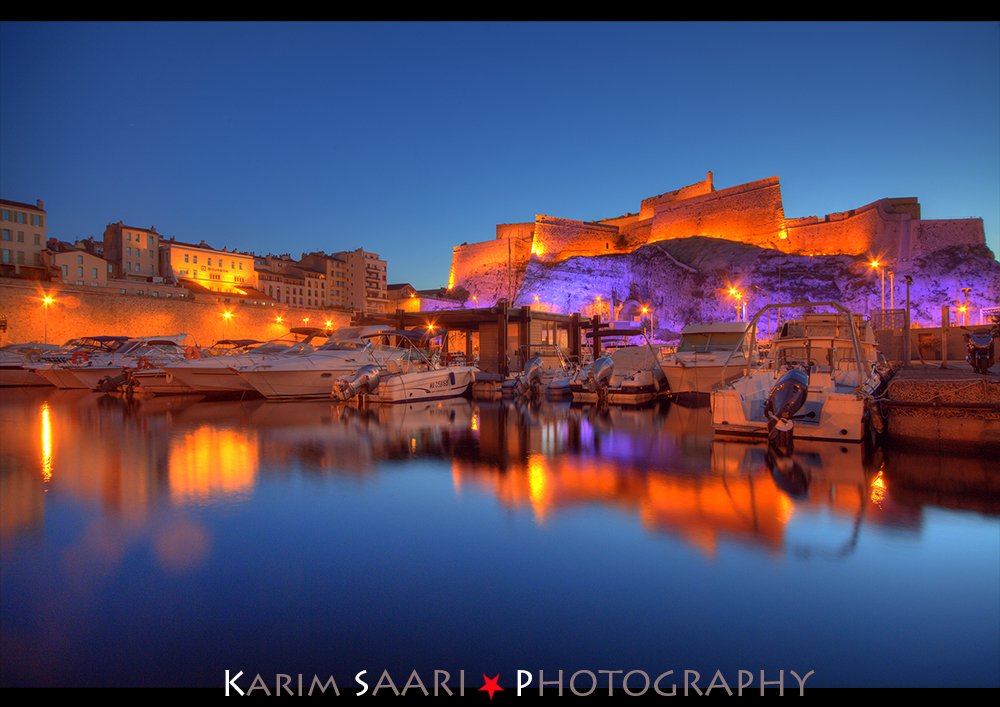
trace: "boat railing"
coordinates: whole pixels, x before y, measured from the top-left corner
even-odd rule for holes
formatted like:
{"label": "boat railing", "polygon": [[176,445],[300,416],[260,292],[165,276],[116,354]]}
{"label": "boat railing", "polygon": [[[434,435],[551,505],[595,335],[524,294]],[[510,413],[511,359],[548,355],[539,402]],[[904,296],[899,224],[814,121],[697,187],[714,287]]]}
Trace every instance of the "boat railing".
{"label": "boat railing", "polygon": [[[725,384],[727,370],[736,352],[742,349],[745,340],[756,341],[757,337],[757,324],[763,314],[779,307],[790,308],[802,308],[831,307],[844,317],[847,324],[846,329],[851,332],[851,338],[858,375],[858,382],[855,388],[855,392],[859,392],[868,378],[863,366],[863,360],[860,343],[858,339],[858,328],[855,324],[855,315],[840,304],[835,302],[792,302],[766,305],[757,312],[744,332],[739,343],[727,358],[722,371],[722,383]],[[778,332],[776,333],[772,345],[772,351],[763,368],[775,361],[774,355],[777,351]],[[749,356],[743,364],[744,370],[744,377],[750,375],[751,360]]]}

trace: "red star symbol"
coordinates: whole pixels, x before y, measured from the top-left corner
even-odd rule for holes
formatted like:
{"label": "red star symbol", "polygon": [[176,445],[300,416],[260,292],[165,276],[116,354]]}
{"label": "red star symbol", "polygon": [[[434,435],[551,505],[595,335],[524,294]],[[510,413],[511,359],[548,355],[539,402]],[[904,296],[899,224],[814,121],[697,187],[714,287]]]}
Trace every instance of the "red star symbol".
{"label": "red star symbol", "polygon": [[491,701],[495,691],[504,691],[497,683],[499,678],[499,674],[491,680],[484,673],[483,677],[486,682],[483,687],[479,688],[479,691],[489,691]]}

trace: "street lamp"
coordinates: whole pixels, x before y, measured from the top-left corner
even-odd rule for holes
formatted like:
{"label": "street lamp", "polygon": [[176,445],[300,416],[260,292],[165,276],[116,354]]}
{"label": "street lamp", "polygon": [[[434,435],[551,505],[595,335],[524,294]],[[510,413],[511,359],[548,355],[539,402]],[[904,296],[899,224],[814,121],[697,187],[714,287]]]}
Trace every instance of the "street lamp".
{"label": "street lamp", "polygon": [[961,289],[965,296],[964,303],[961,310],[965,312],[965,320],[964,325],[968,327],[969,321],[969,304],[968,295],[972,288],[967,287]]}
{"label": "street lamp", "polygon": [[55,301],[53,298],[47,295],[43,298],[44,314],[44,343],[47,344],[47,321],[49,305]]}
{"label": "street lamp", "polygon": [[871,266],[880,272],[881,284],[881,307],[884,312],[885,306],[885,296],[884,277],[885,275],[884,266],[880,269],[880,264],[877,259],[874,259],[871,264]]}
{"label": "street lamp", "polygon": [[[745,320],[745,299],[741,304],[741,299],[743,299],[742,293],[734,287],[731,287],[729,291],[730,296],[736,300],[736,304],[735,306],[737,317],[737,322]],[[741,309],[743,314],[743,319],[741,320]]]}
{"label": "street lamp", "polygon": [[227,332],[228,328],[228,322],[232,315],[231,311],[225,311],[223,315],[224,321],[224,339],[228,338]]}

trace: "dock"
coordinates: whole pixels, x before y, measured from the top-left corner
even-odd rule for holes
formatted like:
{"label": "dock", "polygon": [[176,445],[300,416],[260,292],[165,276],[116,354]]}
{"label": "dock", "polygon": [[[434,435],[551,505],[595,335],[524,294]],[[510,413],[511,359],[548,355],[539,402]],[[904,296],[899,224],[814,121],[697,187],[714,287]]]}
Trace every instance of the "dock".
{"label": "dock", "polygon": [[942,450],[989,452],[1000,452],[1000,376],[997,372],[1000,364],[995,364],[987,375],[975,373],[967,362],[949,361],[944,367],[939,360],[925,364],[916,361],[909,367],[899,369],[889,382],[881,403],[886,422],[887,437],[893,445],[902,444]]}

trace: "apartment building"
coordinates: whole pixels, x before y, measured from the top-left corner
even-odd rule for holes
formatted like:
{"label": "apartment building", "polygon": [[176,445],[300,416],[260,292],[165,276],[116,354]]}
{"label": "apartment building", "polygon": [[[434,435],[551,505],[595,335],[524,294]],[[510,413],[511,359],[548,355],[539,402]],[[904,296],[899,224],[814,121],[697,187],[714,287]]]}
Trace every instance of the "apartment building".
{"label": "apartment building", "polygon": [[386,313],[389,300],[387,290],[387,264],[378,255],[359,248],[353,251],[342,251],[330,254],[321,251],[307,254],[303,253],[300,261],[302,265],[325,273],[329,286],[329,305],[336,308],[355,310],[367,314]]}
{"label": "apartment building", "polygon": [[72,244],[53,240],[49,242],[45,255],[46,264],[58,274],[59,281],[65,284],[70,284],[100,287],[107,287],[115,271],[115,264],[106,260],[95,252],[93,248],[88,249],[83,241]]}
{"label": "apartment building", "polygon": [[114,277],[126,280],[140,280],[150,282],[161,282],[159,251],[161,237],[154,228],[146,229],[129,226],[120,221],[114,224],[108,224],[104,233],[104,258],[116,265]]}
{"label": "apartment building", "polygon": [[221,294],[246,295],[249,290],[257,290],[257,278],[253,256],[229,251],[212,249],[204,240],[197,244],[179,242],[172,237],[159,242],[159,268],[165,278],[182,286],[189,285]]}
{"label": "apartment building", "polygon": [[330,306],[326,272],[322,270],[294,260],[288,255],[276,256],[268,255],[254,257],[254,264],[258,277],[258,286],[261,292],[291,307],[313,308]]}
{"label": "apartment building", "polygon": [[4,274],[23,275],[21,268],[30,268],[37,269],[40,276],[44,277],[46,264],[44,253],[47,247],[46,222],[46,214],[41,200],[37,200],[35,206],[24,203],[0,199],[0,265],[0,269]]}

